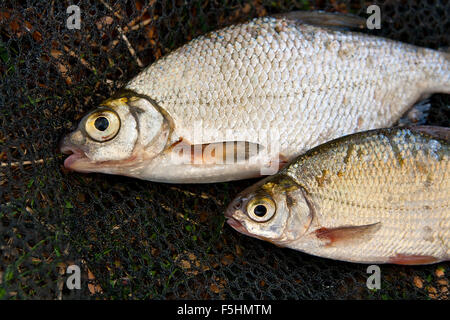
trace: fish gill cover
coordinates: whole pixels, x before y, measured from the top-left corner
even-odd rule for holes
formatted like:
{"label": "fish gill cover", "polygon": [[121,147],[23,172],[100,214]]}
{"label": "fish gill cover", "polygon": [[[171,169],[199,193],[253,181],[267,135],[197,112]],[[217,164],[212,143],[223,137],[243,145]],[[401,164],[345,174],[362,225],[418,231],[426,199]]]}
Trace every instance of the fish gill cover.
{"label": "fish gill cover", "polygon": [[[357,14],[367,18],[367,6],[374,3],[381,7],[381,29],[367,32],[430,48],[448,47],[450,42],[450,3],[446,1],[234,1],[143,1],[2,1],[0,14],[0,299],[114,299],[235,299],[239,298],[264,299],[448,299],[449,262],[426,266],[381,265],[381,290],[367,290],[367,265],[347,263],[318,258],[240,235],[224,223],[224,209],[237,193],[257,180],[198,185],[172,185],[98,174],[85,175],[64,170],[63,157],[58,150],[58,141],[85,113],[107,98],[150,63],[197,36],[209,31],[254,17],[295,10],[322,10]],[[432,106],[426,124],[449,126],[449,95],[435,95],[430,98]],[[70,264],[81,267],[81,290],[69,290],[65,284],[67,268]],[[73,3],[80,8],[81,20],[80,29],[68,29],[66,22],[71,13],[65,11]]]}

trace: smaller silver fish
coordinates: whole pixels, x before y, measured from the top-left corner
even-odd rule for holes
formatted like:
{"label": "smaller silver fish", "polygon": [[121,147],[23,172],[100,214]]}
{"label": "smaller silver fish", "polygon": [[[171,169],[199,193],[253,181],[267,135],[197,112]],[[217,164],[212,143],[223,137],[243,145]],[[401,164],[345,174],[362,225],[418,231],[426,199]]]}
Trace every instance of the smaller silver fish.
{"label": "smaller silver fish", "polygon": [[342,137],[319,146],[298,157],[277,174],[270,176],[242,192],[229,206],[225,214],[229,225],[243,234],[318,256],[339,260],[362,263],[429,264],[450,259],[450,161],[450,128],[420,126],[412,128],[395,128],[374,130]]}

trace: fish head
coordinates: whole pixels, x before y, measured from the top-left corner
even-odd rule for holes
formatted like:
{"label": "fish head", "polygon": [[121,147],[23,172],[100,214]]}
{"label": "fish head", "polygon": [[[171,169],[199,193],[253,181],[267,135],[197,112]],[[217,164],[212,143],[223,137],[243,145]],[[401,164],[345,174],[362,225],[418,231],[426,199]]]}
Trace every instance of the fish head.
{"label": "fish head", "polygon": [[168,139],[170,127],[165,118],[157,108],[148,99],[132,96],[105,100],[99,107],[85,115],[79,123],[77,129],[63,137],[60,143],[61,152],[70,155],[65,161],[64,166],[69,169],[80,172],[98,172],[131,176],[137,175],[146,164],[163,151]]}
{"label": "fish head", "polygon": [[267,178],[248,188],[239,194],[230,204],[225,212],[225,216],[228,224],[236,230],[246,235],[270,242],[283,247],[286,243],[297,240],[307,232],[312,220],[312,213],[304,194],[303,189],[290,177],[283,175],[275,175]]}

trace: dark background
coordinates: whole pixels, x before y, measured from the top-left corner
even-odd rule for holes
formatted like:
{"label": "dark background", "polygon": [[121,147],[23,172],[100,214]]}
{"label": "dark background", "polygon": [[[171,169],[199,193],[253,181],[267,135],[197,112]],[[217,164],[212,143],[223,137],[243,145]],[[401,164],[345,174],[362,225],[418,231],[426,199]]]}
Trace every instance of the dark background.
{"label": "dark background", "polygon": [[[108,1],[108,7],[101,1],[1,1],[0,18],[0,299],[181,299],[312,299],[448,299],[449,263],[415,267],[382,265],[382,290],[371,291],[366,288],[366,265],[353,264],[318,258],[288,249],[283,249],[237,233],[224,223],[223,209],[238,192],[257,180],[201,185],[169,185],[113,176],[67,172],[62,165],[64,157],[57,149],[58,140],[76,124],[83,114],[111,95],[148,64],[193,38],[208,31],[254,17],[294,10],[321,10],[352,13],[366,17],[366,7],[374,2],[356,1],[212,1],[143,1]],[[382,11],[382,28],[371,33],[430,48],[449,47],[450,5],[448,1],[377,1]],[[448,95],[432,95],[428,124],[449,126],[449,101]],[[70,291],[64,285],[66,267],[77,263],[82,269],[82,289]],[[81,9],[81,30],[66,29],[66,7],[76,3]],[[125,35],[135,53],[130,50],[121,33]]]}

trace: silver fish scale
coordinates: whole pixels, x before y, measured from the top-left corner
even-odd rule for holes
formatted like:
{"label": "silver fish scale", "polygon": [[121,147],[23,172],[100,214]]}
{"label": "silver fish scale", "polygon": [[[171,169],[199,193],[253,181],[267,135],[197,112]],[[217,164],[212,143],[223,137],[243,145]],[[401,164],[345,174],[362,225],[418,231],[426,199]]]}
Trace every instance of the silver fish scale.
{"label": "silver fish scale", "polygon": [[[449,157],[450,151],[448,146],[428,137],[403,129],[393,134],[381,135],[370,133],[355,137],[327,150],[323,150],[314,155],[301,158],[286,169],[286,173],[304,186],[314,206],[318,227],[335,228],[345,226],[362,226],[380,222],[380,228],[368,241],[360,240],[342,246],[310,248],[309,253],[328,256],[333,258],[354,261],[386,262],[387,258],[399,255],[413,255],[430,256],[443,259],[450,259],[450,180],[448,175],[450,167]],[[299,242],[292,246],[300,250],[305,249],[305,243]]]}
{"label": "silver fish scale", "polygon": [[[440,52],[416,47],[382,38],[355,33],[334,31],[281,19],[264,17],[255,19],[247,23],[231,26],[195,39],[152,64],[128,83],[126,88],[151,97],[171,116],[175,125],[172,142],[182,137],[193,144],[235,140],[246,141],[268,145],[278,141],[281,153],[290,158],[328,140],[358,131],[392,125],[423,93],[450,87],[449,63]],[[200,128],[204,129],[200,135],[193,132]],[[274,136],[275,140],[267,140],[270,134]]]}

